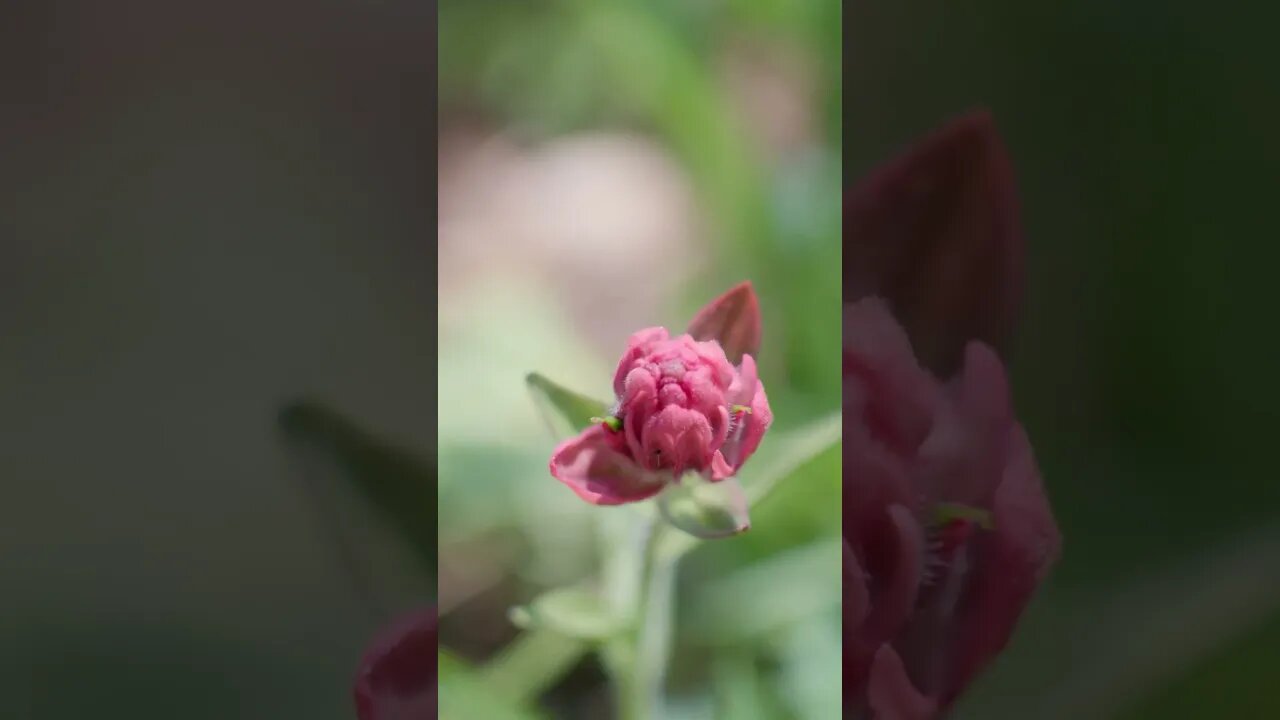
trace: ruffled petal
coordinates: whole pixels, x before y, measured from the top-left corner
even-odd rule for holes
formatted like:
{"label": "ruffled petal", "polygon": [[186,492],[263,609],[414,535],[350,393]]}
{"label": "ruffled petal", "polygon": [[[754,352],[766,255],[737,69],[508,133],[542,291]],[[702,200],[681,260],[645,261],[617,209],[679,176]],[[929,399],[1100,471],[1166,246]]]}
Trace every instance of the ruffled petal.
{"label": "ruffled petal", "polygon": [[618,397],[622,397],[624,389],[624,381],[634,366],[635,361],[646,354],[648,349],[652,344],[666,340],[670,337],[665,327],[651,327],[636,332],[631,335],[628,341],[627,347],[620,360],[616,370],[613,384],[615,393]]}
{"label": "ruffled petal", "polygon": [[994,497],[994,530],[980,537],[975,565],[962,616],[956,619],[957,634],[952,660],[953,671],[940,699],[948,704],[1006,645],[1022,612],[1060,554],[1061,537],[1045,494],[1030,444],[1022,427],[1015,425],[1010,431],[1009,450],[1001,484]]}
{"label": "ruffled petal", "polygon": [[[852,417],[846,416],[846,435],[852,425],[904,457],[912,456],[928,434],[933,421],[938,392],[936,381],[918,365],[906,333],[881,299],[872,297],[844,305],[843,318],[843,374],[846,387],[856,386],[860,413]],[[846,391],[846,404],[852,399]]]}
{"label": "ruffled petal", "polygon": [[710,424],[704,415],[696,411],[676,406],[667,406],[650,418],[642,433],[645,462],[653,462],[655,467],[671,468],[675,476],[679,477],[686,469],[702,469],[711,463],[714,450],[711,445],[713,434]]}
{"label": "ruffled petal", "polygon": [[773,417],[763,385],[758,379],[755,362],[750,355],[743,355],[737,383],[731,390],[732,404],[746,407],[746,411],[735,411],[736,421],[725,442],[723,450],[726,459],[736,472],[756,451],[764,435],[771,425]]}
{"label": "ruffled petal", "polygon": [[936,716],[938,708],[936,701],[920,693],[910,681],[901,659],[891,646],[885,645],[878,650],[872,663],[868,684],[868,697],[873,719],[878,720],[929,720]]}
{"label": "ruffled petal", "polygon": [[551,474],[569,487],[580,497],[590,503],[600,505],[615,505],[647,499],[661,490],[665,481],[665,474],[646,471],[614,446],[618,442],[607,429],[594,425],[578,436],[561,443],[552,454],[549,465]]}
{"label": "ruffled petal", "polygon": [[916,477],[922,492],[933,501],[944,501],[986,508],[991,506],[993,495],[1001,482],[1008,452],[1009,432],[1015,421],[1004,367],[994,350],[980,342],[970,342],[966,349],[963,369],[946,387],[949,403],[943,403],[931,434],[920,448]]}

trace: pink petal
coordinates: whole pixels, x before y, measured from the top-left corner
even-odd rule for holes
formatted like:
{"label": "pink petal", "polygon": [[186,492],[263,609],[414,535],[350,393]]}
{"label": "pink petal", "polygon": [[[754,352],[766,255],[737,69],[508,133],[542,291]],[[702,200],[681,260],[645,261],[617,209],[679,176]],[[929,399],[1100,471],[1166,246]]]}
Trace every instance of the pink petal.
{"label": "pink petal", "polygon": [[758,299],[750,281],[744,281],[710,302],[696,314],[686,331],[695,339],[701,341],[713,340],[718,342],[731,362],[737,365],[744,354],[757,354],[762,338],[761,319]]}
{"label": "pink petal", "polygon": [[359,720],[434,720],[437,716],[437,615],[435,607],[400,620],[374,642],[362,660],[353,690]]}
{"label": "pink petal", "polygon": [[663,489],[664,475],[645,471],[630,458],[615,447],[620,441],[611,436],[611,431],[597,425],[587,429],[581,434],[560,444],[553,453],[549,464],[551,474],[569,487],[580,497],[590,503],[600,505],[613,505],[644,500]]}
{"label": "pink petal", "polygon": [[737,413],[737,423],[728,435],[723,450],[726,459],[736,472],[754,454],[773,419],[763,384],[759,382],[754,359],[749,355],[744,355],[737,380],[730,390],[730,404],[746,406],[750,411]]}
{"label": "pink petal", "polygon": [[956,620],[958,634],[952,660],[954,672],[941,699],[948,704],[1006,645],[1022,612],[1060,553],[1061,538],[1042,485],[1031,447],[1022,428],[1016,425],[1010,429],[1007,459],[1002,482],[994,497],[994,531],[980,538],[979,557],[964,606],[968,611]]}
{"label": "pink petal", "polygon": [[865,574],[847,539],[842,540],[843,555],[843,621],[846,628],[852,629],[861,625],[869,611],[870,599]]}
{"label": "pink petal", "polygon": [[922,531],[910,510],[901,504],[888,508],[890,535],[882,539],[889,544],[883,549],[889,562],[889,567],[875,568],[879,586],[872,600],[872,608],[863,626],[864,638],[879,644],[892,638],[907,620],[914,609],[923,569],[924,539]]}
{"label": "pink petal", "polygon": [[983,343],[974,341],[967,345],[963,370],[948,384],[947,392],[951,402],[943,405],[931,434],[919,450],[917,480],[926,496],[933,500],[989,507],[994,493],[1001,482],[1008,454],[1009,431],[1015,421],[1009,388],[1003,365],[994,351]]}
{"label": "pink petal", "polygon": [[934,700],[923,695],[915,688],[908,677],[901,659],[891,646],[885,645],[880,648],[873,660],[868,683],[868,699],[874,720],[928,720],[935,717],[938,709],[937,704]]}
{"label": "pink petal", "polygon": [[844,215],[844,297],[847,302],[878,294],[888,299],[894,313],[905,326],[922,364],[940,377],[949,377],[959,365],[965,344],[974,338],[1002,350],[1012,329],[1022,292],[1023,246],[1011,164],[988,112],[975,112],[951,122],[899,158],[878,169],[846,196]]}
{"label": "pink petal", "polygon": [[[855,683],[866,677],[868,665],[879,647],[892,640],[909,619],[915,606],[923,569],[924,545],[923,533],[910,510],[902,505],[894,505],[877,514],[864,512],[859,514],[863,520],[858,527],[850,528],[846,517],[846,535],[859,555],[859,566],[875,581],[869,592],[868,609],[861,624],[844,630],[844,673]],[[853,692],[859,692],[855,685]]]}
{"label": "pink petal", "polygon": [[625,379],[633,368],[636,360],[647,354],[650,345],[669,339],[668,331],[662,327],[651,327],[636,332],[629,338],[627,348],[624,352],[615,372],[614,387],[615,394],[619,397],[623,395]]}
{"label": "pink petal", "polygon": [[677,478],[687,469],[705,467],[711,463],[714,451],[711,446],[713,432],[707,417],[697,411],[675,406],[667,406],[650,419],[642,432],[644,457],[671,469]]}
{"label": "pink petal", "polygon": [[906,333],[891,314],[883,300],[873,297],[845,304],[843,310],[843,371],[846,394],[855,391],[856,407],[857,414],[846,416],[846,434],[867,434],[905,458],[911,456],[925,439],[933,422],[937,395],[937,383],[918,364]]}

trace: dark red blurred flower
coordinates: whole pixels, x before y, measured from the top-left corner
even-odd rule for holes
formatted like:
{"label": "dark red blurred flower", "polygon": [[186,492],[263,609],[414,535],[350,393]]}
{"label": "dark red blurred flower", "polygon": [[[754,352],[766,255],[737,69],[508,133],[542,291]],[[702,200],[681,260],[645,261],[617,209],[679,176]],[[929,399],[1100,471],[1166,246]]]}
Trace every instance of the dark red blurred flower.
{"label": "dark red blurred flower", "polygon": [[1003,364],[994,348],[1003,347],[1019,295],[1021,252],[1009,167],[988,115],[975,113],[952,124],[903,158],[876,173],[847,200],[845,209],[844,420],[845,706],[850,716],[893,720],[928,719],[944,711],[1008,641],[1020,614],[1058,554],[1060,539],[1025,432],[1014,416]]}
{"label": "dark red blurred flower", "polygon": [[374,641],[363,658],[354,684],[354,696],[359,720],[435,720],[437,716],[437,686],[438,666],[437,643],[437,610],[432,608],[403,618],[392,625]]}
{"label": "dark red blurred flower", "polygon": [[846,195],[843,222],[844,243],[843,264],[844,298],[847,303],[871,296],[883,297],[907,332],[921,365],[942,378],[957,371],[966,341],[980,340],[1001,352],[1013,327],[1022,291],[1024,260],[1016,194],[1011,165],[988,112],[977,111],[953,121],[871,175]]}

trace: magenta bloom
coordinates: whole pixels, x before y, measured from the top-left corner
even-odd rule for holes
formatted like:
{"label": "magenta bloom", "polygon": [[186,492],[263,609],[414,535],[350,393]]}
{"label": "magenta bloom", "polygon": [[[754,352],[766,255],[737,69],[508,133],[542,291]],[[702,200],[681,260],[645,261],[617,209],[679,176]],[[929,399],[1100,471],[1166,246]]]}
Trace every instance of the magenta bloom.
{"label": "magenta bloom", "polygon": [[438,656],[437,651],[437,610],[433,608],[402,619],[375,640],[362,659],[353,690],[359,720],[435,720],[437,713]]}
{"label": "magenta bloom", "polygon": [[614,390],[618,399],[608,418],[555,448],[549,463],[551,473],[589,503],[613,505],[648,499],[688,472],[695,472],[714,482],[733,476],[755,451],[773,418],[752,356],[759,344],[760,330],[758,303],[749,282],[741,284],[713,301],[696,316],[687,333],[673,338],[664,327],[649,328],[633,334],[615,372]]}
{"label": "magenta bloom", "polygon": [[[876,228],[884,229],[883,243],[905,245],[878,251],[893,281],[866,275],[846,298],[844,322],[844,660],[846,712],[851,716],[896,720],[924,720],[939,716],[1007,642],[1020,614],[1059,553],[1060,539],[1026,434],[1014,415],[1004,367],[992,344],[1004,340],[999,328],[1013,313],[992,300],[1011,301],[1020,268],[1004,251],[1017,255],[1015,227],[1009,225],[1011,189],[989,179],[1007,176],[1005,161],[987,116],[965,118],[870,180],[846,206],[846,231],[863,230],[857,243],[846,242],[846,257],[877,247]],[[959,280],[938,287],[930,274],[945,265]],[[997,164],[999,173],[986,166],[983,158]]]}

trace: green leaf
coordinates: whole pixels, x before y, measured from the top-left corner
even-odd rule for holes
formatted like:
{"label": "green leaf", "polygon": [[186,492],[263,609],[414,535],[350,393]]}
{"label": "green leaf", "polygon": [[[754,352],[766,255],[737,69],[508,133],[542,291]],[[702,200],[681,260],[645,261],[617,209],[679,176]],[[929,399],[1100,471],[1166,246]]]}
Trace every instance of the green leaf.
{"label": "green leaf", "polygon": [[793,431],[781,439],[776,446],[762,446],[763,453],[759,453],[752,461],[759,466],[749,468],[752,472],[744,475],[744,484],[751,507],[758,505],[781,483],[785,481],[811,460],[829,449],[840,444],[842,437],[842,412],[836,411]]}
{"label": "green leaf", "polygon": [[777,715],[770,710],[765,694],[762,679],[753,656],[739,652],[721,654],[716,658],[711,667],[713,678],[716,708],[715,717],[727,720],[769,720]]}
{"label": "green leaf", "polygon": [[591,644],[548,631],[534,630],[521,634],[478,671],[478,676],[492,689],[505,697],[523,702],[529,702],[558,681],[582,660],[592,648]]}
{"label": "green leaf", "polygon": [[662,517],[673,526],[695,537],[709,539],[732,537],[751,529],[747,498],[737,477],[712,483],[693,473],[687,475],[678,483],[669,484],[657,498],[657,506]]}
{"label": "green leaf", "polygon": [[607,415],[608,404],[567,389],[538,373],[530,373],[526,378],[526,384],[556,437],[560,437],[578,432],[592,424],[594,418],[601,418]]}
{"label": "green leaf", "polygon": [[438,706],[440,720],[475,720],[482,718],[489,720],[542,720],[545,716],[504,695],[461,660],[442,650],[438,656],[439,667]]}
{"label": "green leaf", "polygon": [[316,402],[298,401],[281,409],[278,421],[281,434],[293,449],[338,470],[341,478],[359,493],[374,511],[410,548],[424,570],[435,578],[437,558],[437,486],[434,462],[375,436],[335,410]]}
{"label": "green leaf", "polygon": [[537,597],[529,605],[512,608],[511,621],[523,629],[545,629],[567,637],[591,641],[604,641],[624,630],[627,623],[612,612],[598,593],[586,587],[569,587],[552,590]]}
{"label": "green leaf", "polygon": [[701,585],[692,597],[686,631],[702,642],[727,648],[751,642],[824,613],[834,612],[842,603],[842,584],[839,572],[841,552],[840,542],[834,538],[776,553],[767,558]]}

